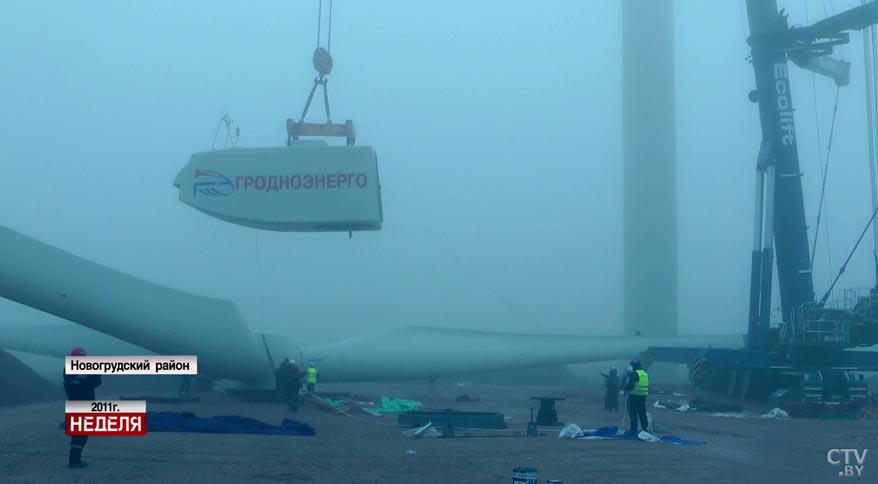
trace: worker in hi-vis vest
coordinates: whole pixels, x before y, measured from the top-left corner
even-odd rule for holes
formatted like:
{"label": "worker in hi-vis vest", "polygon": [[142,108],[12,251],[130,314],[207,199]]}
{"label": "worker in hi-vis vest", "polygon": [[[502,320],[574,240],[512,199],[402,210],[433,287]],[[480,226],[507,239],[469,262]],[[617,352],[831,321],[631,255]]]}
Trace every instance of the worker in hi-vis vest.
{"label": "worker in hi-vis vest", "polygon": [[318,372],[313,363],[309,363],[309,366],[306,373],[306,381],[307,391],[310,393],[314,393],[318,378]]}
{"label": "worker in hi-vis vest", "polygon": [[639,359],[635,359],[631,361],[631,366],[628,368],[629,372],[625,389],[628,395],[627,405],[629,415],[631,422],[631,433],[638,433],[638,417],[643,431],[648,431],[648,418],[646,410],[646,399],[649,392],[649,378],[647,372],[643,370]]}

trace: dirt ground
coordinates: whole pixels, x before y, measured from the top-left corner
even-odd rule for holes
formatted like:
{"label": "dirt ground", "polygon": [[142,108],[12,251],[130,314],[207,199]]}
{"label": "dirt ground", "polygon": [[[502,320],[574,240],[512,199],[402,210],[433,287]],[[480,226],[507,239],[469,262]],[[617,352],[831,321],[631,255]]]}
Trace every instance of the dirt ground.
{"label": "dirt ground", "polygon": [[[305,405],[296,417],[318,429],[315,437],[156,433],[141,437],[90,438],[84,454],[88,469],[67,470],[68,439],[57,426],[63,419],[63,401],[0,408],[0,482],[7,483],[252,483],[285,482],[318,483],[509,483],[514,466],[537,467],[540,480],[557,479],[569,483],[821,483],[846,481],[825,458],[831,448],[870,448],[862,482],[878,480],[878,420],[778,420],[722,418],[651,408],[650,412],[663,433],[708,442],[703,446],[684,447],[671,444],[604,440],[562,440],[557,437],[559,428],[541,427],[544,437],[475,437],[524,431],[532,395],[554,395],[568,398],[558,404],[559,419],[588,428],[620,424],[621,415],[603,412],[600,388],[527,387],[441,384],[433,394],[425,382],[324,385],[321,390],[419,399],[429,407],[502,412],[508,417],[509,431],[473,432],[470,438],[409,440],[403,436],[394,416],[337,416]],[[186,404],[149,404],[149,411],[191,411],[200,416],[239,414],[277,424],[290,413],[280,404],[243,402],[221,394],[200,394],[201,402]],[[481,401],[461,404],[453,399],[464,392]],[[747,408],[758,413],[767,408],[756,406]]]}

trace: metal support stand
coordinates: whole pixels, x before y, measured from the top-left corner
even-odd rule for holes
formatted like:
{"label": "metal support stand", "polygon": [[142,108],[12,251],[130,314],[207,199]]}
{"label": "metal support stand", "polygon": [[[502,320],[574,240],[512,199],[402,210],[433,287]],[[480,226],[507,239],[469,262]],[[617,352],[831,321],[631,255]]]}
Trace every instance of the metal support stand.
{"label": "metal support stand", "polygon": [[443,428],[443,438],[454,438],[454,428],[451,422],[451,414],[450,416],[451,409],[446,409],[446,421]]}
{"label": "metal support stand", "polygon": [[742,400],[746,398],[749,391],[750,384],[752,375],[752,371],[747,369],[744,373],[741,392],[740,397]]}
{"label": "metal support stand", "polygon": [[526,436],[529,437],[534,437],[538,436],[538,431],[536,423],[534,420],[534,408],[530,406],[530,420],[527,425]]}
{"label": "metal support stand", "polygon": [[736,386],[738,374],[738,370],[732,370],[730,376],[728,388],[727,393],[728,396],[733,397]]}
{"label": "metal support stand", "polygon": [[530,397],[540,401],[540,405],[536,420],[537,424],[545,426],[558,426],[562,424],[558,420],[558,416],[555,407],[555,402],[565,400],[565,398],[545,397]]}

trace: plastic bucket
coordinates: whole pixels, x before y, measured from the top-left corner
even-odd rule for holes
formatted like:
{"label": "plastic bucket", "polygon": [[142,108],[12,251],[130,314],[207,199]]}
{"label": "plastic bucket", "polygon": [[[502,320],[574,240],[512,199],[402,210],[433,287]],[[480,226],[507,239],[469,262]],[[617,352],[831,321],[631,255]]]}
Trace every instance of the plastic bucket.
{"label": "plastic bucket", "polygon": [[538,484],[537,477],[538,479],[538,471],[534,468],[519,467],[513,469],[513,484]]}

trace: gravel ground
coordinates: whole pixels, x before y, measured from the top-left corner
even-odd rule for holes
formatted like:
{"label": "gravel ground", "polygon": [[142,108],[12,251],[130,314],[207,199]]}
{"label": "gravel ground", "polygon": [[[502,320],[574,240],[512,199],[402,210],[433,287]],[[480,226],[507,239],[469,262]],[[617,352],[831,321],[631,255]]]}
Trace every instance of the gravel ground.
{"label": "gravel ground", "polygon": [[[310,437],[153,433],[143,437],[90,438],[83,457],[91,465],[86,469],[66,469],[68,438],[56,427],[63,418],[63,401],[0,407],[0,482],[7,483],[249,483],[278,482],[363,483],[386,482],[413,483],[509,483],[514,466],[536,467],[541,481],[559,479],[566,483],[760,483],[779,482],[822,483],[847,481],[838,476],[839,468],[826,462],[826,452],[832,448],[870,448],[862,482],[878,480],[878,420],[779,420],[722,418],[649,408],[662,433],[708,442],[703,446],[684,447],[667,444],[624,441],[572,441],[557,438],[559,428],[539,428],[546,436],[536,438],[510,437],[475,438],[524,430],[532,395],[554,395],[568,398],[558,404],[560,419],[590,428],[619,424],[621,415],[602,411],[600,388],[487,386],[442,383],[433,392],[422,382],[322,386],[321,391],[344,391],[378,397],[382,395],[418,399],[430,407],[502,412],[508,417],[509,431],[471,432],[472,438],[410,440],[403,437],[395,416],[374,417],[369,415],[337,416],[306,405],[295,418],[315,426],[318,436]],[[149,405],[150,411],[190,411],[202,416],[235,414],[276,424],[290,415],[281,404],[244,402],[220,394],[202,394],[200,403]],[[465,392],[480,402],[457,403],[453,398]],[[749,411],[762,412],[768,408],[750,405]]]}

